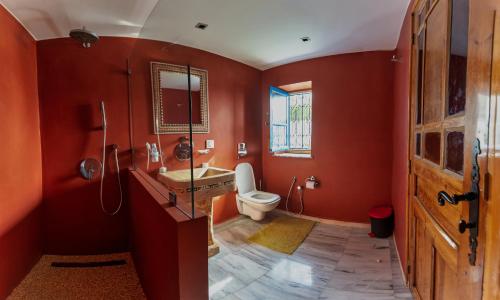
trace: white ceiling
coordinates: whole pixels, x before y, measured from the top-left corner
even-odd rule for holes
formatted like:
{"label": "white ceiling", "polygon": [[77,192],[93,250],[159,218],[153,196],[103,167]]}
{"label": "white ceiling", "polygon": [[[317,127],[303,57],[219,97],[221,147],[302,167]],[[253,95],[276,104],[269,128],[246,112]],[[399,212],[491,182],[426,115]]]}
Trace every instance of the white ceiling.
{"label": "white ceiling", "polygon": [[159,0],[0,0],[0,1],[24,26],[33,36],[35,39],[40,40],[63,37],[67,37],[71,29],[80,28],[84,26],[102,36],[116,36],[137,37],[149,15]]}
{"label": "white ceiling", "polygon": [[[279,65],[299,60],[335,54],[377,50],[393,50],[396,46],[400,30],[409,0],[193,0],[0,0],[2,4],[14,14],[32,34],[38,40],[68,36],[68,30],[84,26],[102,36],[123,36],[140,37],[171,42],[205,50],[248,64],[262,70]],[[208,28],[203,31],[193,27],[198,22],[208,23]],[[311,37],[311,42],[305,44],[299,39],[305,36]]]}

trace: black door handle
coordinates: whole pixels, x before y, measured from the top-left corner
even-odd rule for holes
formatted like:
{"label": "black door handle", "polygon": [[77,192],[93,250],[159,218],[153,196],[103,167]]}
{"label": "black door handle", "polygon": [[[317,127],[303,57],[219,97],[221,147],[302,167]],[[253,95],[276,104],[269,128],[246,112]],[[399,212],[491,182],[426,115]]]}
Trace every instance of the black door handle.
{"label": "black door handle", "polygon": [[453,205],[458,205],[459,202],[464,201],[472,201],[476,199],[477,199],[477,194],[473,192],[469,192],[461,195],[454,194],[456,195],[450,196],[449,194],[444,191],[440,191],[437,196],[437,201],[440,206],[444,206],[446,202]]}
{"label": "black door handle", "polygon": [[460,233],[464,233],[466,229],[476,228],[476,224],[474,223],[469,223],[464,220],[460,220],[459,224],[458,229]]}

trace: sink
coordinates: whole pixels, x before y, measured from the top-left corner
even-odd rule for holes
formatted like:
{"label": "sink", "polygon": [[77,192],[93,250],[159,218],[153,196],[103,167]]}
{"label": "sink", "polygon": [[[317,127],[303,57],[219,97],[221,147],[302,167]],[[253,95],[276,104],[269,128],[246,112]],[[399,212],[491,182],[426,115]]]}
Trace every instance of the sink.
{"label": "sink", "polygon": [[[221,168],[209,167],[207,168],[197,168],[193,169],[195,199],[199,197],[214,197],[222,195],[228,192],[234,191],[235,187],[235,171],[223,169]],[[185,169],[181,170],[169,171],[158,175],[158,180],[164,184],[168,189],[176,194],[178,198],[190,198],[188,199],[183,199],[190,201],[191,183],[191,174],[190,169]]]}
{"label": "sink", "polygon": [[[208,251],[209,257],[219,253],[219,248],[215,243],[213,238],[212,203],[214,198],[225,194],[231,192],[235,191],[235,171],[213,167],[206,168],[197,168],[193,169],[195,208],[205,213],[208,217]],[[190,205],[191,201],[191,173],[190,169],[182,169],[158,174],[157,178],[162,184],[166,186],[169,191],[175,193],[178,201]]]}

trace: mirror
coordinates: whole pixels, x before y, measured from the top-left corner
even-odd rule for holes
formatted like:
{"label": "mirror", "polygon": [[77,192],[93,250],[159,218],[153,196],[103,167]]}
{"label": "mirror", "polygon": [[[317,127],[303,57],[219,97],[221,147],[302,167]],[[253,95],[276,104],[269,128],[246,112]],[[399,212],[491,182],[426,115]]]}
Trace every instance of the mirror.
{"label": "mirror", "polygon": [[[163,134],[174,133],[189,133],[189,107],[188,70],[186,66],[182,66],[156,62],[151,62],[151,68],[153,95],[153,109],[154,127],[155,133]],[[191,86],[192,111],[193,133],[208,133],[209,129],[208,112],[207,71],[195,68],[191,68],[190,82]]]}

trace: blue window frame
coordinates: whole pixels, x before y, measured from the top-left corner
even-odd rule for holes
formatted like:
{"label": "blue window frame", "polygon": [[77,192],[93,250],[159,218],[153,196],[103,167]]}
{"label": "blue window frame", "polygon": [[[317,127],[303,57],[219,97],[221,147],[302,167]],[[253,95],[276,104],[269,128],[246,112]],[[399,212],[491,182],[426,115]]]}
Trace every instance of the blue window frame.
{"label": "blue window frame", "polygon": [[271,152],[285,151],[289,149],[289,132],[290,128],[289,99],[289,93],[281,89],[272,86],[270,89],[270,147]]}
{"label": "blue window frame", "polygon": [[311,91],[305,91],[293,93],[289,93],[277,87],[270,87],[270,152],[310,152],[311,148],[312,124],[312,95]]}

